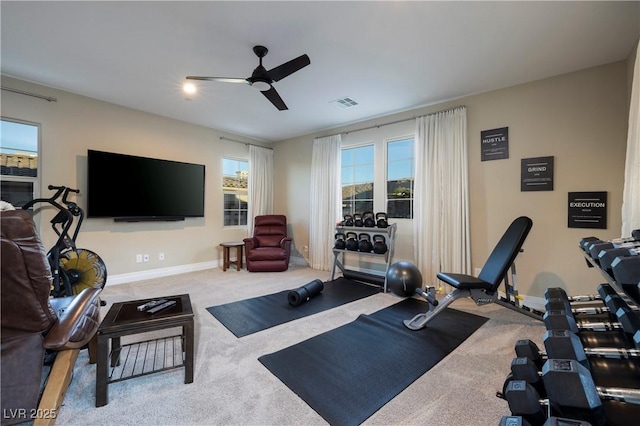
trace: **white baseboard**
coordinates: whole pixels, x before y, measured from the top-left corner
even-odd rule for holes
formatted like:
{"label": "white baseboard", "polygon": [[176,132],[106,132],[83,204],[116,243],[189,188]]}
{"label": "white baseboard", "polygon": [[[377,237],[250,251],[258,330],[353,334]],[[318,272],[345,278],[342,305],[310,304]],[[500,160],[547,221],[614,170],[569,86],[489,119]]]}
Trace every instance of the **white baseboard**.
{"label": "white baseboard", "polygon": [[[531,296],[520,294],[523,299],[520,304],[539,311],[544,312],[545,308],[546,299],[543,297],[539,297]],[[505,293],[499,290],[499,296],[504,298]]]}
{"label": "white baseboard", "polygon": [[[221,266],[221,262],[216,260],[217,261],[212,261],[193,264],[182,265],[171,267],[155,269],[143,271],[114,275],[108,275],[106,285],[116,285],[138,281],[157,278],[161,277],[181,274],[185,273],[217,268]],[[304,266],[308,266],[307,261],[301,257],[290,257],[290,264]]]}
{"label": "white baseboard", "polygon": [[219,260],[199,263],[175,266],[173,267],[162,268],[136,272],[107,276],[107,285],[115,285],[138,281],[185,273],[203,270],[216,268],[220,266]]}

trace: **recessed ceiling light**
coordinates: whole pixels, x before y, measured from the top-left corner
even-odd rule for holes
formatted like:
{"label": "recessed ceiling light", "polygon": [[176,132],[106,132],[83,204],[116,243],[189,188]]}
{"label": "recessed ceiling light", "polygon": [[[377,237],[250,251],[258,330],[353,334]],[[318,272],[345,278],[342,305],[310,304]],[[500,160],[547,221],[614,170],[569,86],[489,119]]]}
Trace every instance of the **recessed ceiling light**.
{"label": "recessed ceiling light", "polygon": [[197,90],[196,87],[193,83],[187,82],[183,84],[183,91],[188,94],[192,94],[196,93]]}

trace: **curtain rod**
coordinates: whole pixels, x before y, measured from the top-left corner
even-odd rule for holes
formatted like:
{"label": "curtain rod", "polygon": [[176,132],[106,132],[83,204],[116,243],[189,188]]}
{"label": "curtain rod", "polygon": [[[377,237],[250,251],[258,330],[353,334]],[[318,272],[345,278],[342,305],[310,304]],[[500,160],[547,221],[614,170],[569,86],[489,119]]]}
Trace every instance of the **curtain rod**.
{"label": "curtain rod", "polygon": [[244,144],[248,146],[254,146],[261,147],[261,148],[273,150],[273,148],[265,147],[260,145],[248,143],[248,142],[238,140],[230,138],[224,136],[220,136],[221,141],[222,140],[225,140],[233,142],[240,143]]}
{"label": "curtain rod", "polygon": [[33,97],[45,100],[49,102],[57,102],[57,99],[53,97],[50,97],[37,94],[7,87],[5,86],[1,86],[1,89],[7,91],[15,93]]}
{"label": "curtain rod", "polygon": [[342,132],[342,134],[347,134],[362,131],[381,127],[399,123],[407,121],[413,120],[418,117],[414,116],[409,118],[404,119],[386,123],[383,124],[373,125],[366,127],[348,131]]}
{"label": "curtain rod", "polygon": [[385,126],[391,125],[407,121],[414,120],[419,117],[431,115],[453,110],[465,106],[464,104],[459,106],[453,107],[432,113],[418,116],[414,116],[409,118],[403,119],[377,125],[373,125],[366,127],[348,131],[342,132],[342,134],[347,134],[375,128],[379,128]]}

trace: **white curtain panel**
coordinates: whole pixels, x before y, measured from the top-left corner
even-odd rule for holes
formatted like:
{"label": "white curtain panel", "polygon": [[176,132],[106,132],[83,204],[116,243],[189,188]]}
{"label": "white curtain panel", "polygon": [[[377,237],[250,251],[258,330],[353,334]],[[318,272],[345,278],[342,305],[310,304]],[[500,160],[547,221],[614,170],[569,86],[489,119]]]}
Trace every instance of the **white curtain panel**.
{"label": "white curtain panel", "polygon": [[467,155],[467,124],[466,107],[459,107],[454,109],[416,118],[414,213],[414,251],[416,258],[416,266],[421,270],[425,284],[437,285],[437,273],[442,271],[469,274],[471,270],[469,216],[468,164]]}
{"label": "white curtain panel", "polygon": [[313,145],[310,187],[309,263],[311,268],[319,270],[329,270],[333,257],[332,253],[335,226],[341,215],[341,134],[320,138],[316,138]]}
{"label": "white curtain panel", "polygon": [[640,44],[637,44],[630,106],[625,171],[625,180],[623,193],[622,216],[622,225],[621,236],[626,237],[630,236],[631,232],[636,229],[640,229]]}
{"label": "white curtain panel", "polygon": [[248,198],[248,236],[253,235],[253,231],[254,217],[262,215],[273,214],[273,150],[252,145],[249,145],[249,152]]}

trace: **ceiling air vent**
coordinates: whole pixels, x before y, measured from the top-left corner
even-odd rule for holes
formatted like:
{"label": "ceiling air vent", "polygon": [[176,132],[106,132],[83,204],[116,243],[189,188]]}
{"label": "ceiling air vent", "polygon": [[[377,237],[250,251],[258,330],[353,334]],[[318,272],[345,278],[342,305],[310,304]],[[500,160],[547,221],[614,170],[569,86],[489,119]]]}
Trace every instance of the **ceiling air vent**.
{"label": "ceiling air vent", "polygon": [[358,105],[358,102],[349,97],[346,97],[338,99],[330,102],[333,103],[337,106],[342,109],[346,109]]}

